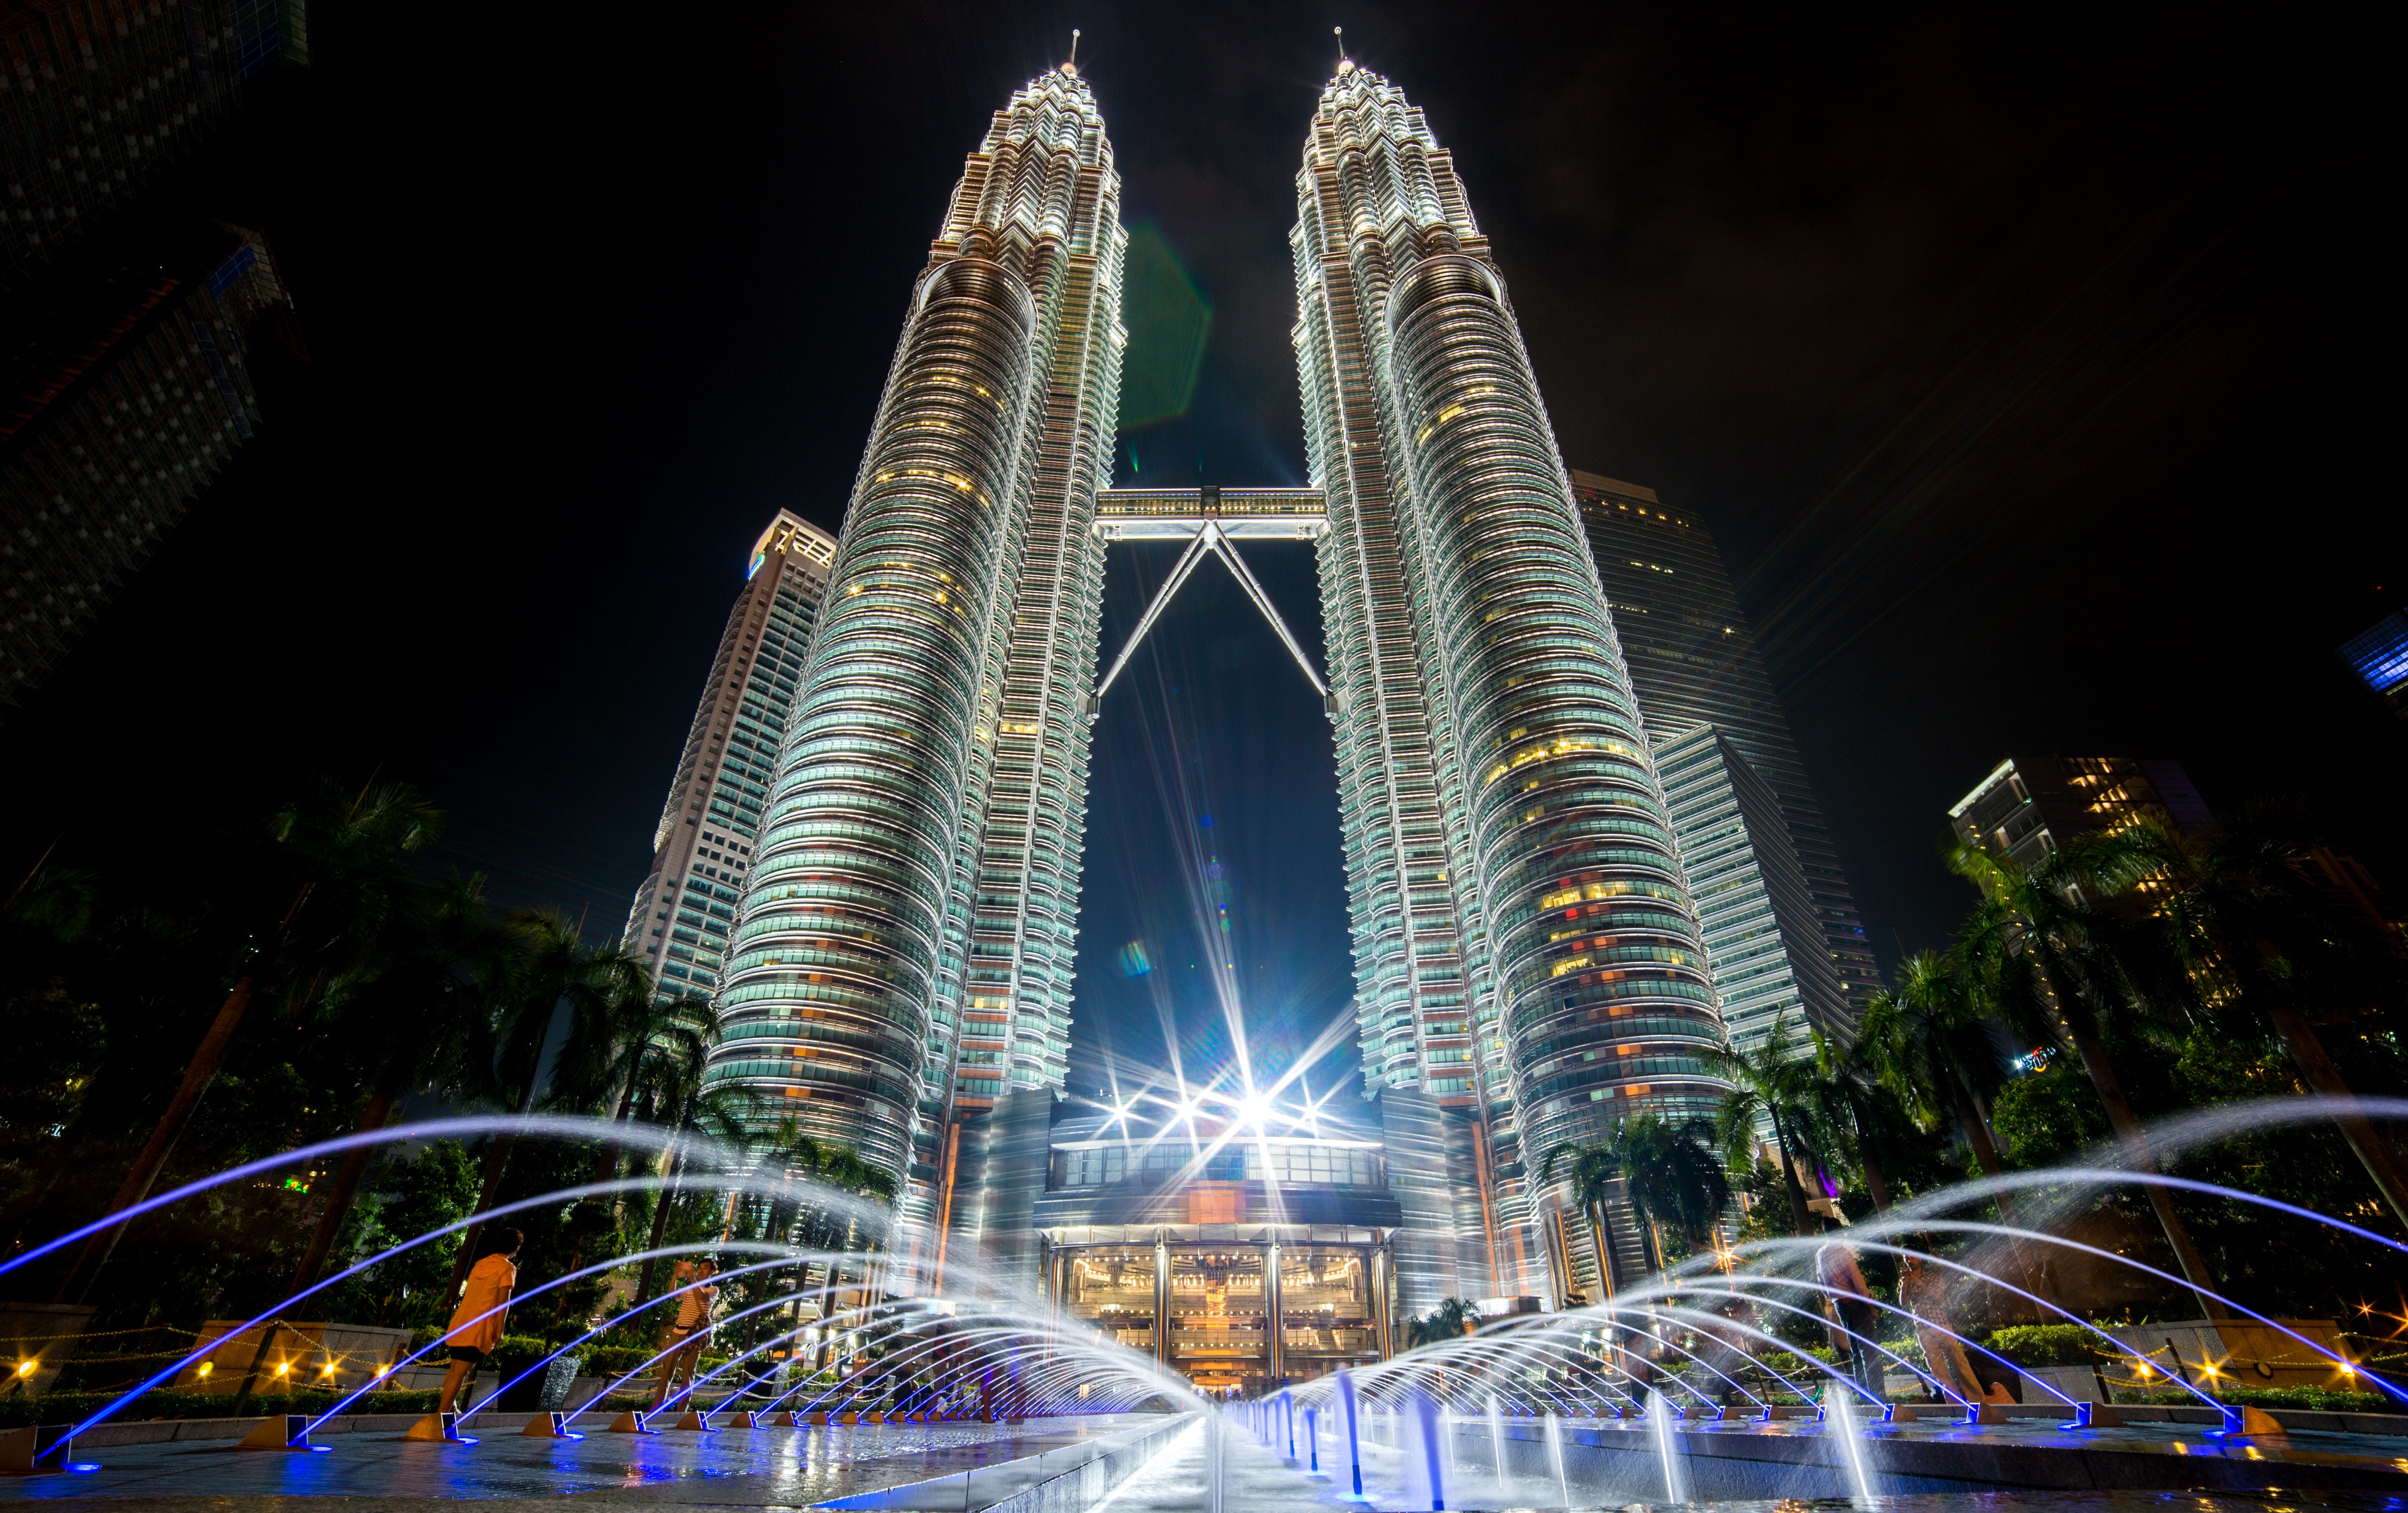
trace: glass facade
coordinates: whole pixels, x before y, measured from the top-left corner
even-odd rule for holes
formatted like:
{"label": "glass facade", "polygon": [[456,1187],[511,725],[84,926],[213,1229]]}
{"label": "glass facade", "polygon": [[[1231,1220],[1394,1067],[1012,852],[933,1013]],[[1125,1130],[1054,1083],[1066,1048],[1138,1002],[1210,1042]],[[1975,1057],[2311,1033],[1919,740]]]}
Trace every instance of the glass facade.
{"label": "glass facade", "polygon": [[2185,833],[2202,834],[2214,827],[2213,817],[2181,766],[2169,760],[2107,756],[2075,757],[2018,754],[2006,759],[1950,810],[1950,825],[1958,837],[1997,859],[2028,869],[2038,866],[2071,837],[2094,829],[2114,830],[2144,815]]}
{"label": "glass facade", "polygon": [[[654,837],[652,865],[634,901],[622,944],[647,960],[659,996],[712,995],[722,976],[746,875],[752,867],[781,740],[836,546],[835,537],[787,511],[781,511],[748,556],[747,577],[729,616]],[[752,1015],[724,1024],[724,1044],[708,1072],[709,1079],[774,1080],[763,1092],[780,1098],[798,1051],[785,1027]]]}
{"label": "glass facade", "polygon": [[1383,1358],[1397,1344],[1392,1258],[1405,1242],[1383,1150],[1356,1117],[1337,1117],[1320,1136],[1263,1136],[1203,1120],[1149,1124],[1143,1115],[1110,1118],[1063,1106],[1054,1126],[1045,1189],[1033,1215],[1043,1244],[1044,1291],[1060,1316],[1168,1363],[1204,1390],[1254,1392]]}
{"label": "glass facade", "polygon": [[1330,527],[1319,549],[1330,683],[1340,701],[1337,745],[1364,1062],[1373,1083],[1412,1087],[1471,1111],[1478,1232],[1507,1294],[1563,1296],[1535,1168],[1556,1145],[1594,1138],[1664,1097],[1618,1053],[1626,1018],[1696,1023],[1700,1043],[1719,1037],[1704,957],[1631,684],[1508,295],[1447,153],[1399,89],[1348,63],[1322,92],[1297,180],[1296,351],[1312,482],[1326,492]]}
{"label": "glass facade", "polygon": [[[1643,720],[1656,748],[1710,725],[1746,763],[1776,800],[1779,824],[1758,823],[1751,831],[1766,852],[1762,867],[1786,874],[1793,865],[1804,882],[1819,945],[1799,939],[1788,970],[1803,1013],[1828,1030],[1849,1030],[1878,984],[1877,970],[1853,895],[1745,617],[1708,526],[1690,511],[1667,509],[1652,489],[1575,470],[1571,476],[1585,537],[1608,598]],[[1685,847],[1690,834],[1675,816]],[[1778,856],[1784,837],[1789,858]]]}
{"label": "glass facade", "polygon": [[1087,728],[1081,703],[1093,677],[1104,547],[1089,529],[1111,438],[1121,345],[1119,181],[1092,93],[1067,65],[1017,91],[968,160],[912,298],[827,578],[829,586],[786,716],[718,993],[727,1066],[757,1067],[756,1043],[781,1048],[792,1072],[765,1085],[809,1135],[854,1148],[904,1178],[897,1278],[946,1223],[964,1123],[1008,1089],[1059,1083],[1065,1066],[1084,807]]}
{"label": "glass facade", "polygon": [[1700,726],[1656,742],[1657,761],[1699,922],[1723,1023],[1735,1047],[1750,1051],[1768,1039],[1776,1021],[1784,1022],[1799,1056],[1813,1055],[1809,1025],[1843,1037],[1853,1029],[1854,1017],[1805,874],[1796,856],[1779,797],[1719,727]]}

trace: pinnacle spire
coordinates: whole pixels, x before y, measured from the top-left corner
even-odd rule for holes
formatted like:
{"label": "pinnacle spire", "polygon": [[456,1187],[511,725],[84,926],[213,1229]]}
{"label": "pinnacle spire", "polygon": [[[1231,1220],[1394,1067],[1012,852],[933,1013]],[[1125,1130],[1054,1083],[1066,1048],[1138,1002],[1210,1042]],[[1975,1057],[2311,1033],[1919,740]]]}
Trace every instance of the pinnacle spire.
{"label": "pinnacle spire", "polygon": [[1354,65],[1345,50],[1342,26],[1333,26],[1333,35],[1337,39],[1340,56],[1336,71],[1340,76],[1353,72]]}
{"label": "pinnacle spire", "polygon": [[1081,29],[1073,28],[1070,35],[1071,42],[1068,58],[1062,66],[1062,72],[1073,77],[1077,76],[1076,57],[1081,36]]}

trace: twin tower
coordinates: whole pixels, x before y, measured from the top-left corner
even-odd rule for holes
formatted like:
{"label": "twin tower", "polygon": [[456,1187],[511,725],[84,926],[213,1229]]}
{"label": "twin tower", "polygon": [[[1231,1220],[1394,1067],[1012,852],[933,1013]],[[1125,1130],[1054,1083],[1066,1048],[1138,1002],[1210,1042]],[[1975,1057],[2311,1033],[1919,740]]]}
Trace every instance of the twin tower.
{"label": "twin tower", "polygon": [[[1396,86],[1346,62],[1321,93],[1297,182],[1295,344],[1312,480],[1326,500],[1317,554],[1366,1074],[1456,1131],[1459,1235],[1467,1290],[1548,1293],[1545,1247],[1564,1243],[1535,1177],[1545,1153],[1666,1101],[1637,1075],[1649,1039],[1717,1040],[1714,1002],[1658,783],[1574,498],[1505,288],[1448,154]],[[985,1089],[1060,1086],[1066,1072],[1106,537],[1096,496],[1110,483],[1123,346],[1120,186],[1103,121],[1088,84],[1068,65],[1019,90],[969,157],[914,293],[826,580],[718,998],[724,1032],[779,1059],[780,1115],[907,1177],[901,1249],[936,1228],[964,1116],[986,1106]]]}

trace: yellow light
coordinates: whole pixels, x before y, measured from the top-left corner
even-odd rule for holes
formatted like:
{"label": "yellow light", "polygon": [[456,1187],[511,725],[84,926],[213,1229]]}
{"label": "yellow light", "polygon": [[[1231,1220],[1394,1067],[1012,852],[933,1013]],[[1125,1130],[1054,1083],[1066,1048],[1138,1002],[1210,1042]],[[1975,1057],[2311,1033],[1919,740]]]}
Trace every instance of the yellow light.
{"label": "yellow light", "polygon": [[214,1361],[203,1361],[197,1369],[197,1376],[205,1377],[213,1373],[214,1365]]}
{"label": "yellow light", "polygon": [[21,1376],[31,1376],[38,1367],[38,1360],[23,1360],[18,1368],[17,1375]]}
{"label": "yellow light", "polygon": [[280,1362],[276,1369],[276,1375],[280,1376],[288,1374],[290,1369],[290,1362]]}
{"label": "yellow light", "polygon": [[322,1365],[321,1376],[331,1376],[335,1375],[337,1368],[334,1362],[328,1362]]}

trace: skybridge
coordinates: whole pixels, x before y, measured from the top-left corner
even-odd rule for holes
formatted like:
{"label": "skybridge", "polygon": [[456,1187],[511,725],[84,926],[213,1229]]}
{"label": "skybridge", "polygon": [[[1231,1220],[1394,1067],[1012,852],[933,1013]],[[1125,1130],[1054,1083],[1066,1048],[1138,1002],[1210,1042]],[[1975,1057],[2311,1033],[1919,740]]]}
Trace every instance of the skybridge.
{"label": "skybridge", "polygon": [[1317,540],[1328,530],[1326,496],[1313,488],[1227,488],[1206,486],[1193,489],[1115,489],[1097,492],[1093,532],[1103,540],[1186,540],[1189,545],[1148,607],[1125,645],[1083,706],[1090,721],[1099,716],[1102,699],[1197,566],[1207,554],[1220,557],[1264,616],[1333,715],[1342,712],[1342,699],[1332,693],[1234,547],[1238,540]]}

